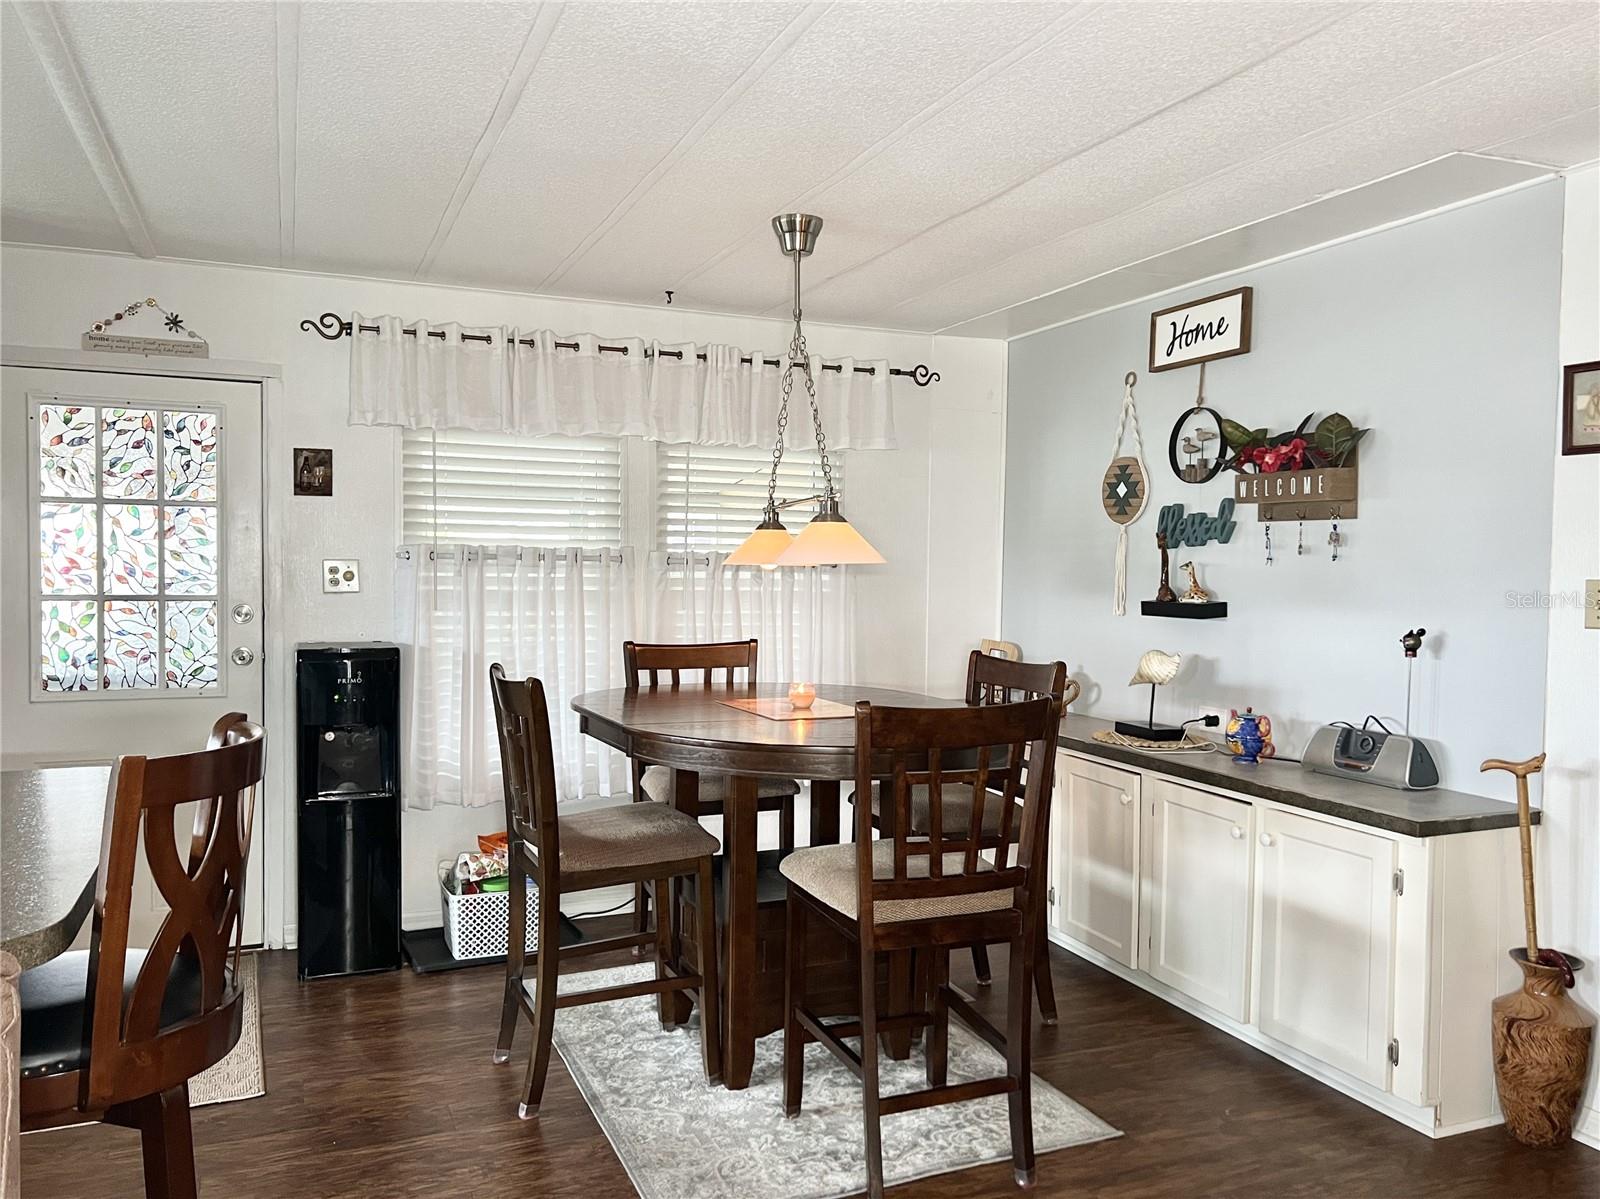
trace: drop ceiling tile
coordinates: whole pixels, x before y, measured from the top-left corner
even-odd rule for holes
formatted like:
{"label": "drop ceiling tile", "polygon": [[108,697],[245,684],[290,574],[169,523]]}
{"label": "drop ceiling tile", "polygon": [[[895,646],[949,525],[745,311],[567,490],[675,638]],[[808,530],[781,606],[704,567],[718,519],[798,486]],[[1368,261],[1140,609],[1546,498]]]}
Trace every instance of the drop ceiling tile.
{"label": "drop ceiling tile", "polygon": [[409,4],[328,3],[303,5],[300,18],[295,187],[294,265],[329,271],[408,277],[416,270],[498,100],[540,6],[536,4],[421,3]]}
{"label": "drop ceiling tile", "polygon": [[15,12],[10,4],[0,7],[0,76],[4,81],[3,101],[0,105],[0,237],[7,241],[125,251],[133,249],[66,119]]}
{"label": "drop ceiling tile", "polygon": [[[1053,23],[1067,24],[1078,17],[1070,6],[1024,4],[996,6],[975,19],[970,5],[873,3],[834,6],[722,117],[578,263],[552,282],[587,294],[654,299],[664,287],[676,287],[686,303],[699,304],[694,270],[738,241],[757,241],[768,270],[751,280],[748,301],[770,293],[785,277],[768,224],[773,213],[803,205],[807,193],[907,124],[914,121]],[[674,227],[671,237],[658,237],[661,211],[694,214]]]}
{"label": "drop ceiling tile", "polygon": [[[1039,273],[1041,246],[1184,190],[1270,152],[1350,125],[1367,114],[1403,102],[1436,136],[1427,153],[1388,168],[1400,169],[1461,147],[1476,113],[1499,101],[1475,85],[1451,89],[1449,102],[1427,99],[1444,79],[1475,79],[1512,48],[1570,27],[1573,6],[1518,6],[1498,22],[1471,5],[1476,23],[1433,5],[1400,5],[1366,9],[1182,104],[1169,109],[975,209],[812,285],[812,305],[823,319],[850,319],[865,310],[899,319],[911,297],[936,289],[960,291],[974,274],[1019,279],[1013,300],[1040,293],[1022,290],[1020,277]],[[1233,193],[1234,225],[1270,213],[1255,192]],[[1435,109],[1460,114],[1458,125],[1443,131],[1423,118]],[[1079,279],[1107,267],[1082,268]],[[1327,149],[1330,161],[1347,151]],[[1569,37],[1554,37],[1552,43],[1573,44]],[[1347,143],[1319,141],[1325,148]]]}
{"label": "drop ceiling tile", "polygon": [[[1437,156],[1437,150],[1471,136],[1506,139],[1520,127],[1545,127],[1573,108],[1593,105],[1599,86],[1590,49],[1600,30],[1591,20],[1581,29],[1588,37],[1545,39],[1538,46],[1477,72],[1461,75],[1358,122],[1353,122],[1246,163],[1112,219],[1074,233],[890,309],[887,319],[919,328],[941,318],[945,325],[1014,303],[1019,292],[1038,296],[1120,265],[1146,262],[1151,255],[1363,184]],[[1414,213],[1397,210],[1391,220]]]}
{"label": "drop ceiling tile", "polygon": [[78,61],[87,92],[120,159],[158,253],[168,256],[252,262],[275,262],[278,244],[275,91],[275,20],[271,3],[84,3],[53,6],[65,39]]}
{"label": "drop ceiling tile", "polygon": [[[429,276],[433,279],[534,289],[678,143],[804,11],[803,6],[772,4],[724,5],[568,4],[514,116],[489,159]],[[666,213],[658,206],[650,238],[660,237],[697,218],[692,210]],[[622,288],[655,287],[631,267],[613,283]]]}
{"label": "drop ceiling tile", "polygon": [[[1134,4],[1097,7],[1006,73],[911,132],[877,158],[809,201],[812,211],[850,221],[849,246],[835,242],[814,266],[811,277],[819,281],[890,249],[923,230],[952,219],[1198,91],[1226,79],[1243,67],[1346,11],[1343,6],[1260,4]],[[743,284],[758,267],[756,247],[748,247],[687,282],[713,307],[745,294]],[[766,291],[769,305],[784,302],[781,276]],[[1137,178],[1145,164],[1127,160],[1120,169]]]}

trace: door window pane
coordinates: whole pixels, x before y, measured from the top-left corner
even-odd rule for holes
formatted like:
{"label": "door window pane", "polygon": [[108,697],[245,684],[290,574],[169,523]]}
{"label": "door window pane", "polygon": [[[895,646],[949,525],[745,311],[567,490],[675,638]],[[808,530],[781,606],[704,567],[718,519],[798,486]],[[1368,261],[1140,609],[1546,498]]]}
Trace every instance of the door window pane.
{"label": "door window pane", "polygon": [[47,600],[41,604],[41,686],[44,691],[68,692],[93,690],[98,677],[98,631],[97,608],[95,600]]}
{"label": "door window pane", "polygon": [[94,409],[60,404],[44,404],[38,411],[40,495],[58,497],[89,497],[95,495]]}
{"label": "door window pane", "polygon": [[96,594],[98,534],[98,510],[94,504],[60,503],[40,503],[41,591],[46,594]]}
{"label": "door window pane", "polygon": [[166,588],[169,593],[188,595],[212,595],[217,593],[216,508],[184,506],[166,508],[167,522],[164,538],[165,553]]}
{"label": "door window pane", "polygon": [[174,500],[213,501],[217,498],[217,419],[213,414],[192,412],[164,413],[164,444],[165,448],[166,498]]}
{"label": "door window pane", "polygon": [[159,602],[153,601],[111,600],[105,603],[103,609],[104,633],[104,688],[109,689],[153,689],[159,686],[160,643],[159,638]]}
{"label": "door window pane", "polygon": [[169,687],[184,688],[202,688],[215,685],[218,677],[218,638],[217,603],[213,601],[196,602],[169,602],[166,606],[166,682]]}
{"label": "door window pane", "polygon": [[140,409],[105,409],[102,418],[102,494],[109,497],[156,499],[157,412]]}
{"label": "door window pane", "polygon": [[104,568],[103,591],[108,594],[125,595],[154,595],[159,591],[158,539],[158,507],[153,504],[106,504],[103,509],[104,543]]}

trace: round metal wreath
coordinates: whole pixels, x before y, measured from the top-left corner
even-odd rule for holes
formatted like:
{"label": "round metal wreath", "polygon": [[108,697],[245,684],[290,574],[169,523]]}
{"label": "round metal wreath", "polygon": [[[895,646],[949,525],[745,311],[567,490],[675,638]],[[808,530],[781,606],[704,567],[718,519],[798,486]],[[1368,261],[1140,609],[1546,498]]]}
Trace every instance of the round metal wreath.
{"label": "round metal wreath", "polygon": [[[1183,482],[1198,485],[1211,481],[1221,471],[1227,448],[1223,434],[1222,419],[1216,410],[1204,405],[1197,405],[1181,413],[1170,432],[1168,449],[1170,469]],[[1178,445],[1185,422],[1196,413],[1203,413],[1212,417],[1217,433],[1218,450],[1210,471],[1202,479],[1190,479],[1185,477],[1178,459]]]}

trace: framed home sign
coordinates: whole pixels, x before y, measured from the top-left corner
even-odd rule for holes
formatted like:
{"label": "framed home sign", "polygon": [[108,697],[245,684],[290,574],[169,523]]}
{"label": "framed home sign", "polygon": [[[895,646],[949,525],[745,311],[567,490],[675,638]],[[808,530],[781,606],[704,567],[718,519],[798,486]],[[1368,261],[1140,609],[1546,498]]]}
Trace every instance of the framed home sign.
{"label": "framed home sign", "polygon": [[1248,353],[1251,347],[1252,289],[1248,285],[1153,313],[1151,317],[1149,371],[1157,372]]}

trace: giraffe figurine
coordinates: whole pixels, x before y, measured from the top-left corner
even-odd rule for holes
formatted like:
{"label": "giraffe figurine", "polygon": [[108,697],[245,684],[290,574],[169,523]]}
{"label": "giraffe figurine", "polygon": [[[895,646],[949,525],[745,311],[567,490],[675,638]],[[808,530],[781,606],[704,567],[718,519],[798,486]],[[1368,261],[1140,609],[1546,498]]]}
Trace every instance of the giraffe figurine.
{"label": "giraffe figurine", "polygon": [[1191,560],[1180,565],[1180,569],[1188,573],[1189,586],[1179,602],[1188,603],[1208,603],[1212,601],[1212,595],[1198,583],[1195,565]]}

